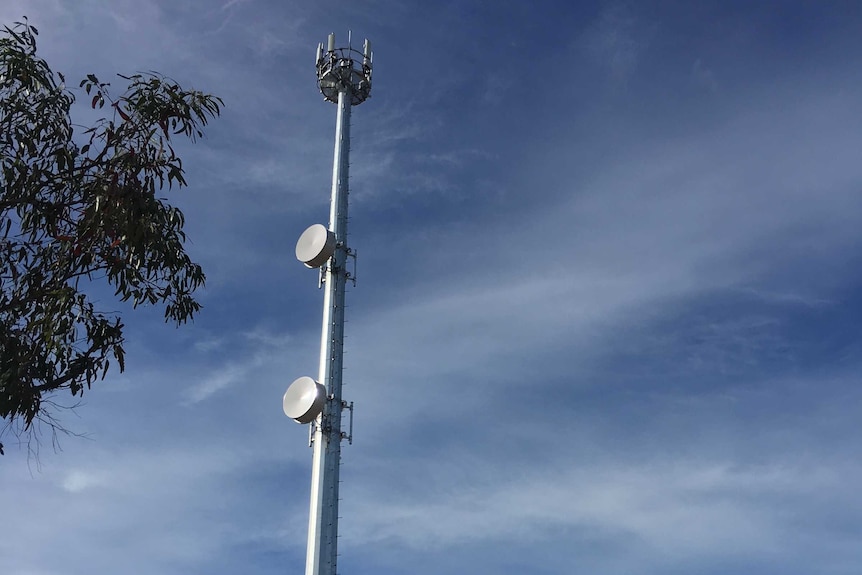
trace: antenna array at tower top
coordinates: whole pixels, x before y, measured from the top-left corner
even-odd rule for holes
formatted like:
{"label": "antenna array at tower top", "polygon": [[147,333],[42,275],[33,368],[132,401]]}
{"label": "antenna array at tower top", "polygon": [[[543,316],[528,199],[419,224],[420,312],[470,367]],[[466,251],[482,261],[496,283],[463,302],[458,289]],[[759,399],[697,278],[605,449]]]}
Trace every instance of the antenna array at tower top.
{"label": "antenna array at tower top", "polygon": [[370,97],[372,69],[372,54],[370,42],[366,39],[361,52],[349,46],[345,48],[336,48],[334,34],[329,34],[326,49],[322,43],[318,45],[316,53],[316,65],[318,77],[318,87],[326,100],[334,103],[338,102],[339,92],[344,92],[351,96],[351,106],[360,104]]}

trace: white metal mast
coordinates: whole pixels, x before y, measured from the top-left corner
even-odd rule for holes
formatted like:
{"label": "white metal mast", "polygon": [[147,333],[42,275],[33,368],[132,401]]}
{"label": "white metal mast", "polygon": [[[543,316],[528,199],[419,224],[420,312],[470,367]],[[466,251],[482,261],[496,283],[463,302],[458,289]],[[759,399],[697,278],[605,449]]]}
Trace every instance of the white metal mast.
{"label": "white metal mast", "polygon": [[342,400],[342,375],[345,289],[348,280],[355,279],[347,269],[348,258],[356,255],[347,245],[348,181],[351,107],[365,101],[370,96],[372,55],[369,41],[365,40],[362,53],[351,48],[336,48],[334,34],[329,34],[326,51],[321,43],[317,47],[316,60],[319,88],[325,100],[338,104],[337,112],[329,228],[314,224],[302,234],[296,248],[297,257],[309,267],[320,267],[322,285],[325,289],[323,313],[319,374],[317,382],[307,377],[297,379],[287,390],[283,403],[285,413],[300,422],[313,424],[310,431],[313,450],[310,508],[306,566],[306,575],[336,575],[338,526],[339,476],[342,439],[352,440],[352,434],[342,432],[342,410],[350,409],[352,429],[352,405]]}

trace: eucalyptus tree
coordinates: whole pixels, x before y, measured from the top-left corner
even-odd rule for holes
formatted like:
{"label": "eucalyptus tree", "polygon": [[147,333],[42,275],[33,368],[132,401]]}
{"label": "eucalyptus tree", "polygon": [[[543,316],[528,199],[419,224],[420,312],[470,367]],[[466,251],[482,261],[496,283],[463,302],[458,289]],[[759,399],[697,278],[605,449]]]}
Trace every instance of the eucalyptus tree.
{"label": "eucalyptus tree", "polygon": [[[80,396],[114,364],[121,372],[124,368],[124,325],[118,314],[96,308],[91,291],[108,286],[118,299],[137,305],[163,305],[166,321],[180,325],[192,318],[201,307],[192,294],[206,281],[202,269],[185,253],[184,214],[158,195],[166,190],[187,185],[181,159],[174,151],[173,138],[198,139],[209,120],[219,115],[224,102],[217,97],[182,87],[171,79],[155,73],[120,76],[126,88],[114,97],[110,86],[91,74],[70,90],[62,74],[55,73],[36,52],[37,29],[25,21],[0,30],[0,418],[6,421],[2,431],[24,434],[32,441],[35,424],[47,422],[53,432],[61,428],[53,408],[58,391]],[[100,117],[88,126],[75,125],[70,115],[78,97]]]}

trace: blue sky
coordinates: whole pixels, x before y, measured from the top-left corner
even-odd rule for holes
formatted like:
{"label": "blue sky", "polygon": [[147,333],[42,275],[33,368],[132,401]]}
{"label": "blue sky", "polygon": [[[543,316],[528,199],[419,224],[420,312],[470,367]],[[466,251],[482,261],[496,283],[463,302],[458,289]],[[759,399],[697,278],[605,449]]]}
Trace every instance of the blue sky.
{"label": "blue sky", "polygon": [[90,0],[3,0],[0,19],[7,24],[26,14],[40,30],[40,54],[68,78],[156,70],[225,99],[225,112],[199,144],[183,149],[189,189],[170,195],[186,213],[191,253],[209,274],[200,317],[179,331],[162,323],[158,308],[127,313],[127,371],[98,384],[62,422],[87,438],[64,438],[57,454],[46,437],[39,470],[9,441],[0,465],[0,572],[13,575],[302,573],[304,561],[311,456],[306,431],[281,414],[281,395],[294,377],[316,373],[322,298],[315,275],[293,259],[294,241],[308,225],[327,220],[336,109],[317,93],[311,53],[329,32],[371,39],[375,50],[373,97],[354,111],[351,180],[351,245],[359,251],[359,285],[348,292],[345,398],[356,402],[355,442],[344,450],[339,573],[362,574],[858,574],[862,568],[862,443],[862,332],[862,39],[862,6],[848,2],[358,2]]}

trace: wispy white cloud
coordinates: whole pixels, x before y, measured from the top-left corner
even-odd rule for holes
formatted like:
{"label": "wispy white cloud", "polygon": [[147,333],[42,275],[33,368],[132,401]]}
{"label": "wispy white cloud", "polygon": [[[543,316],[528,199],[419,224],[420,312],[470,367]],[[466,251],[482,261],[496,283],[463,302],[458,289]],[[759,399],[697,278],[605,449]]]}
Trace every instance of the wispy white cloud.
{"label": "wispy white cloud", "polygon": [[[661,465],[637,466],[616,469],[590,467],[565,473],[525,473],[525,478],[502,480],[496,485],[441,485],[421,499],[411,494],[410,501],[396,500],[392,493],[364,493],[350,506],[357,517],[351,540],[358,546],[399,539],[409,546],[438,548],[478,540],[491,540],[501,544],[508,540],[540,537],[543,532],[565,526],[583,526],[600,531],[634,536],[680,558],[693,553],[711,553],[719,540],[722,548],[734,548],[739,552],[770,551],[781,540],[780,526],[774,524],[769,512],[751,505],[751,499],[765,493],[774,497],[815,492],[835,485],[834,476],[822,485],[801,470],[766,469],[762,470],[734,470],[730,465],[693,467],[687,462],[665,462]],[[717,501],[716,494],[725,495]],[[494,473],[482,473],[486,478]]]}
{"label": "wispy white cloud", "polygon": [[[139,568],[169,572],[179,568],[205,562],[225,544],[235,530],[224,510],[226,505],[237,497],[242,498],[241,492],[223,490],[218,484],[243,464],[244,456],[231,448],[213,445],[202,449],[197,446],[182,445],[150,449],[130,446],[126,450],[77,452],[78,465],[86,465],[86,471],[76,467],[64,477],[57,489],[50,486],[55,474],[62,473],[62,461],[53,461],[42,474],[20,485],[22,491],[18,494],[27,498],[29,511],[52,520],[20,524],[15,536],[0,543],[7,572],[23,572],[38,565],[49,571],[53,568],[66,573],[105,572],[124,562],[134,563]],[[49,548],[42,549],[39,560],[7,561],[14,556],[10,546],[19,546],[38,533],[55,543]],[[28,511],[18,502],[4,498],[4,508],[21,516]],[[71,530],[80,533],[90,544],[83,546],[64,536]],[[70,563],[67,556],[73,550],[78,559]]]}
{"label": "wispy white cloud", "polygon": [[216,337],[209,337],[195,342],[194,347],[198,352],[207,353],[222,348],[225,342],[224,338]]}
{"label": "wispy white cloud", "polygon": [[103,481],[98,475],[82,470],[76,470],[69,471],[62,483],[62,488],[70,493],[77,493],[89,488],[100,485]]}
{"label": "wispy white cloud", "polygon": [[651,33],[648,22],[639,21],[631,7],[626,3],[610,2],[605,5],[596,21],[591,24],[584,35],[586,49],[596,63],[608,70],[609,74],[615,81],[625,83],[629,76],[633,74],[649,45]]}
{"label": "wispy white cloud", "polygon": [[255,357],[248,361],[237,364],[230,364],[221,367],[204,377],[203,380],[191,387],[188,392],[188,398],[191,403],[197,403],[205,400],[219,391],[231,385],[238,384],[245,380],[253,370],[261,365],[261,360]]}
{"label": "wispy white cloud", "polygon": [[706,66],[701,59],[696,59],[693,64],[691,73],[693,81],[698,85],[709,91],[715,92],[718,88],[719,85],[717,80],[713,71]]}
{"label": "wispy white cloud", "polygon": [[221,11],[226,11],[234,8],[243,4],[248,4],[251,0],[230,0],[221,6]]}
{"label": "wispy white cloud", "polygon": [[191,404],[199,403],[208,399],[215,394],[231,386],[248,384],[256,377],[260,377],[262,367],[268,367],[267,376],[271,376],[274,363],[278,365],[289,352],[288,346],[295,338],[290,334],[283,333],[279,334],[260,327],[244,333],[229,345],[219,340],[218,347],[228,345],[247,351],[241,355],[242,359],[234,361],[229,361],[213,369],[208,368],[186,392],[187,401]]}
{"label": "wispy white cloud", "polygon": [[[551,468],[535,469],[523,468],[515,472],[484,468],[484,460],[447,458],[449,464],[441,467],[437,456],[403,469],[417,479],[409,484],[387,484],[386,489],[365,483],[345,504],[346,541],[355,554],[368,547],[388,550],[405,546],[422,552],[481,547],[532,547],[544,539],[566,540],[547,560],[584,555],[598,537],[604,548],[619,557],[628,557],[628,567],[656,573],[667,560],[672,564],[732,558],[739,560],[768,560],[784,553],[796,558],[799,551],[788,551],[787,542],[804,540],[806,528],[786,507],[792,500],[794,509],[815,509],[829,502],[837,492],[848,495],[848,479],[860,475],[855,465],[812,469],[801,463],[770,463],[744,467],[732,462],[698,462],[650,457],[650,463],[623,462],[608,454],[609,461],[559,461]],[[851,535],[840,538],[847,544]]]}

